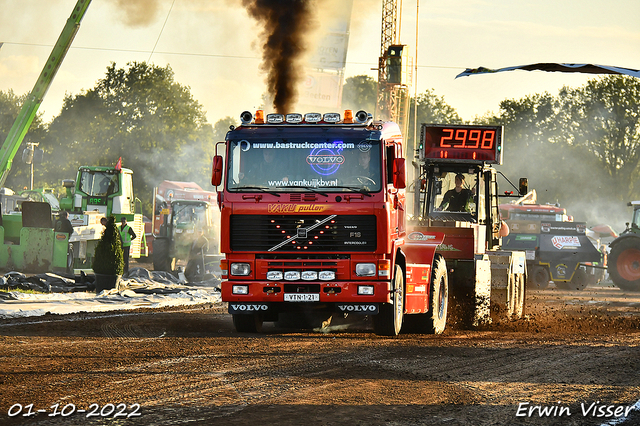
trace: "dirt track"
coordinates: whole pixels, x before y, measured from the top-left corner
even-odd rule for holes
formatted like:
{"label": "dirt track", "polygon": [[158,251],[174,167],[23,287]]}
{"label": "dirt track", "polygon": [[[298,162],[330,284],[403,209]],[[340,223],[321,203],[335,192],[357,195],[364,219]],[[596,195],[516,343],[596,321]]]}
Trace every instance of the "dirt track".
{"label": "dirt track", "polygon": [[[340,323],[323,332],[292,332],[267,325],[262,335],[237,335],[223,307],[202,307],[198,309],[20,319],[0,321],[0,424],[129,424],[162,425],[187,424],[267,424],[448,425],[563,425],[640,424],[640,411],[632,410],[624,421],[614,421],[615,417],[583,415],[581,406],[597,405],[628,407],[640,400],[640,295],[626,295],[612,287],[577,292],[541,291],[528,293],[528,317],[523,321],[496,323],[484,330],[448,330],[441,336],[402,335],[397,338],[385,338],[373,335],[366,321]],[[29,417],[7,415],[11,407],[30,405],[48,412]],[[139,417],[113,419],[113,414],[102,416],[110,411],[110,404],[124,403],[122,414],[131,413],[139,403]],[[87,420],[87,412],[49,418],[56,403],[59,410],[94,409],[98,415]],[[536,405],[551,411],[551,416],[540,417]],[[533,409],[531,417],[516,415]]]}

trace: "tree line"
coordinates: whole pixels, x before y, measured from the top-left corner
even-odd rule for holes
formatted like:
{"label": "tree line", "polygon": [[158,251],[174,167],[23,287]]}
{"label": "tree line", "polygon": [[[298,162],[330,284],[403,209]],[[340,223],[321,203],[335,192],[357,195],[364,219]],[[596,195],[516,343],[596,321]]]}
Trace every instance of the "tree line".
{"label": "tree line", "polygon": [[[79,166],[114,165],[121,156],[123,166],[133,170],[136,196],[142,200],[145,214],[151,215],[152,189],[164,179],[195,182],[209,189],[210,163],[216,144],[237,121],[229,116],[213,124],[207,122],[203,108],[192,96],[189,88],[176,82],[171,66],[160,67],[144,62],[132,62],[119,69],[114,62],[108,66],[105,75],[93,88],[65,97],[60,113],[48,124],[36,117],[23,143],[34,142],[45,151],[44,162],[34,168],[34,185],[62,189],[59,181],[75,177]],[[506,99],[500,103],[499,111],[474,118],[472,124],[504,125],[504,165],[497,167],[515,183],[519,177],[527,177],[542,203],[559,203],[579,220],[620,225],[629,219],[626,202],[638,197],[640,165],[640,80],[631,77],[609,75],[591,79],[582,88],[563,87],[555,96],[549,93],[533,94],[520,99]],[[454,108],[432,90],[427,90],[410,100],[409,130],[413,128],[415,102],[418,123],[464,124]],[[343,90],[343,108],[374,111],[377,93],[376,81],[368,75],[347,78]],[[3,142],[26,96],[0,91],[0,137]],[[31,170],[17,155],[5,186],[15,189],[27,187]],[[412,130],[406,135],[408,152],[413,152],[414,142]]]}
{"label": "tree line", "polygon": [[[61,179],[75,179],[79,166],[113,166],[122,157],[122,166],[133,170],[135,195],[143,202],[143,211],[147,216],[151,214],[153,188],[163,180],[193,181],[210,190],[211,163],[216,142],[223,139],[230,125],[236,121],[229,117],[221,120],[213,126],[207,122],[203,108],[192,96],[189,88],[176,82],[170,66],[161,67],[142,62],[132,62],[121,68],[112,63],[107,67],[105,76],[97,82],[94,88],[65,97],[60,113],[47,124],[36,118],[22,144],[35,141],[44,152],[44,162],[34,167],[34,185],[62,190]],[[4,140],[25,98],[10,92],[0,92],[0,138]],[[30,167],[21,161],[19,151],[6,184],[10,189],[22,189],[27,186],[30,178]]]}

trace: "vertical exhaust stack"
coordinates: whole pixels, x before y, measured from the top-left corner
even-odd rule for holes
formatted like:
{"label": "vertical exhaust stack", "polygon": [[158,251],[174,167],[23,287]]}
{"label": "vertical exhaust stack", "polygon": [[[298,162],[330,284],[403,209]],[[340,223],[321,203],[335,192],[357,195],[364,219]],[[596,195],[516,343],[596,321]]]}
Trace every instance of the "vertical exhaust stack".
{"label": "vertical exhaust stack", "polygon": [[267,89],[273,100],[273,105],[277,113],[284,114],[291,112],[298,97],[296,86],[305,76],[301,60],[307,49],[304,38],[314,26],[312,10],[312,2],[308,0],[241,0],[244,6],[252,17],[262,24],[264,28],[262,37],[265,41],[263,47],[262,68],[267,74]]}

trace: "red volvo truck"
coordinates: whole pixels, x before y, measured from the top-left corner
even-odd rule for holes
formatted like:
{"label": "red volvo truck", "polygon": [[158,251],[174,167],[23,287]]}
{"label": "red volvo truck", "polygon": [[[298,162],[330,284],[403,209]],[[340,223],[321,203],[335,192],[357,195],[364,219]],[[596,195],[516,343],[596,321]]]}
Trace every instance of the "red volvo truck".
{"label": "red volvo truck", "polygon": [[435,249],[444,241],[444,232],[425,232],[412,235],[407,232],[405,198],[406,179],[404,142],[398,125],[390,122],[375,122],[365,111],[321,114],[265,114],[258,110],[255,115],[245,111],[241,116],[242,125],[230,129],[225,140],[225,156],[215,155],[213,162],[212,185],[224,185],[217,195],[221,211],[221,243],[223,279],[220,290],[238,332],[258,332],[264,322],[295,318],[317,311],[326,315],[360,314],[371,316],[375,333],[383,335],[398,335],[403,324],[409,322],[421,332],[440,333],[445,329],[448,305],[448,280],[445,260]]}

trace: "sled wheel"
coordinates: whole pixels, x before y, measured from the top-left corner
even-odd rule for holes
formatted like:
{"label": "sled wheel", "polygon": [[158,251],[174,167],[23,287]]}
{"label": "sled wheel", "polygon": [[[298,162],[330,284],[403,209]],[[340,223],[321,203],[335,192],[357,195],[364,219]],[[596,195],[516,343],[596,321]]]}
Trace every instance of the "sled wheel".
{"label": "sled wheel", "polygon": [[576,290],[580,291],[587,287],[588,281],[588,277],[586,271],[580,268],[575,271],[573,276],[570,282],[570,287],[572,290]]}
{"label": "sled wheel", "polygon": [[537,265],[532,268],[532,270],[527,280],[528,288],[538,289],[542,290],[547,288],[549,284],[550,279],[550,275],[548,270],[545,266]]}

